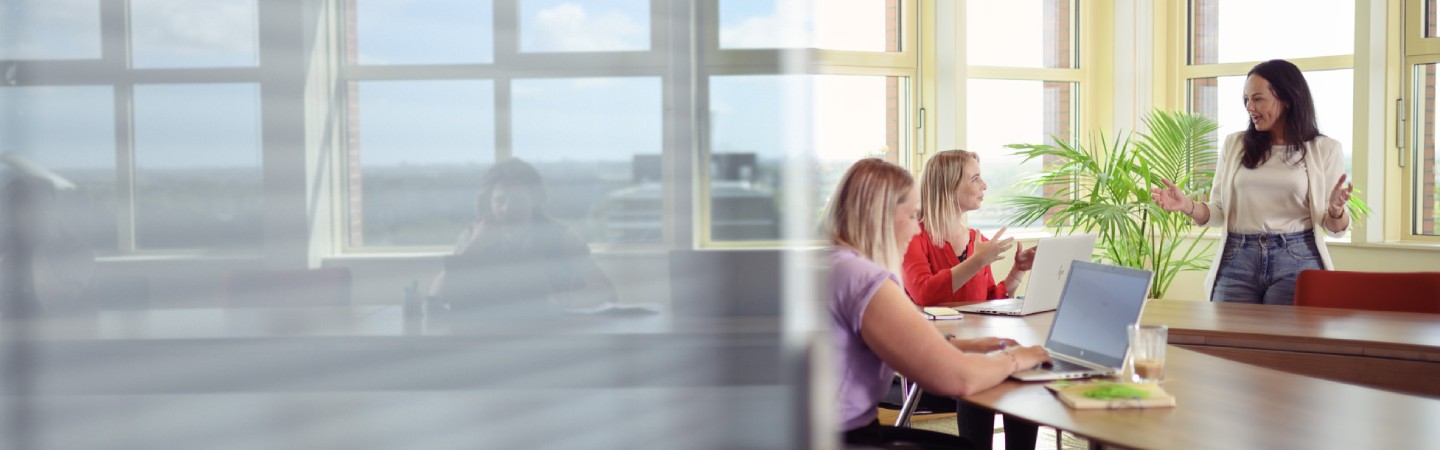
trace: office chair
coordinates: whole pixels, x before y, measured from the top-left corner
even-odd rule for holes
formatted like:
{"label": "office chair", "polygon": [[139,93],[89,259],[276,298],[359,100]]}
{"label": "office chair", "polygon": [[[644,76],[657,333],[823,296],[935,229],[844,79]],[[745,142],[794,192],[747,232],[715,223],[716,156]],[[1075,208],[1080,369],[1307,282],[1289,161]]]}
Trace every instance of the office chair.
{"label": "office chair", "polygon": [[225,289],[225,307],[276,307],[299,306],[348,306],[351,301],[351,274],[349,268],[339,267],[329,268],[281,270],[254,270],[233,272],[227,277]]}
{"label": "office chair", "polygon": [[1306,306],[1381,311],[1425,313],[1440,314],[1440,272],[1366,272],[1307,270],[1301,272],[1298,278],[1295,299],[1295,306]]}

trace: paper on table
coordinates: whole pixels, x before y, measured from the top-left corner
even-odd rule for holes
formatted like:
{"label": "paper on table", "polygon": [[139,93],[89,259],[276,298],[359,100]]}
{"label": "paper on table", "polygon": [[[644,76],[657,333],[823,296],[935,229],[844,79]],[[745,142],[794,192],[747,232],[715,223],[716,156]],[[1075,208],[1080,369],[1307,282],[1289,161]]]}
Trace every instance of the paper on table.
{"label": "paper on table", "polygon": [[965,316],[961,312],[952,308],[944,307],[924,307],[921,312],[928,320],[952,320],[961,319]]}

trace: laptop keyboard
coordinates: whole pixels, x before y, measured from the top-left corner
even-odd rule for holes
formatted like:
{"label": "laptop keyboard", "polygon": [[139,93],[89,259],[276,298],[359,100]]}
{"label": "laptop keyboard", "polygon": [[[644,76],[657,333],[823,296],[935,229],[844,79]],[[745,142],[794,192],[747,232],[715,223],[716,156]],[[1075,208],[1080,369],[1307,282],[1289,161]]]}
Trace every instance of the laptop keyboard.
{"label": "laptop keyboard", "polygon": [[1053,372],[1089,371],[1094,369],[1082,365],[1059,359],[1053,359],[1048,365],[1048,369]]}

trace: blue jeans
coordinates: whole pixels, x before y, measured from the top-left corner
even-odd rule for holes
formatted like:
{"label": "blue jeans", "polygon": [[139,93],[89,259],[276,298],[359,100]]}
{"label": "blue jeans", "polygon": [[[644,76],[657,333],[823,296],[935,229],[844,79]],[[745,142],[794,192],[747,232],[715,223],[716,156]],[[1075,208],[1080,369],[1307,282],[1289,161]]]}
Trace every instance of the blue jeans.
{"label": "blue jeans", "polygon": [[1322,269],[1322,264],[1312,231],[1305,231],[1282,234],[1229,234],[1224,246],[1211,301],[1277,305],[1293,305],[1298,274],[1303,270]]}

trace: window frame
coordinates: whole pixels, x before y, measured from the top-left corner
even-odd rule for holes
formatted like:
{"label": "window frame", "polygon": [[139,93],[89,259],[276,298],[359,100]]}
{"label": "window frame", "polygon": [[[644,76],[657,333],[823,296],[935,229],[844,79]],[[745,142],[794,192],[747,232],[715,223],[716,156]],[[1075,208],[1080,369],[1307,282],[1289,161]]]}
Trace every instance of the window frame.
{"label": "window frame", "polygon": [[[1405,0],[1401,8],[1403,24],[1399,32],[1403,50],[1399,56],[1398,72],[1401,86],[1399,96],[1404,113],[1401,117],[1401,125],[1392,125],[1399,129],[1397,138],[1404,144],[1392,149],[1399,163],[1394,166],[1387,164],[1386,171],[1398,171],[1400,181],[1398,209],[1398,236],[1400,240],[1440,245],[1440,224],[1435,234],[1425,234],[1419,229],[1423,210],[1420,193],[1422,164],[1429,164],[1432,170],[1440,170],[1440,157],[1426,163],[1417,152],[1424,134],[1420,129],[1425,125],[1418,120],[1423,116],[1420,110],[1424,105],[1419,100],[1421,87],[1416,76],[1416,67],[1423,64],[1440,64],[1440,36],[1424,37],[1425,0]],[[1430,117],[1431,121],[1440,125],[1440,118]],[[1437,91],[1437,101],[1440,101],[1440,91]]]}

